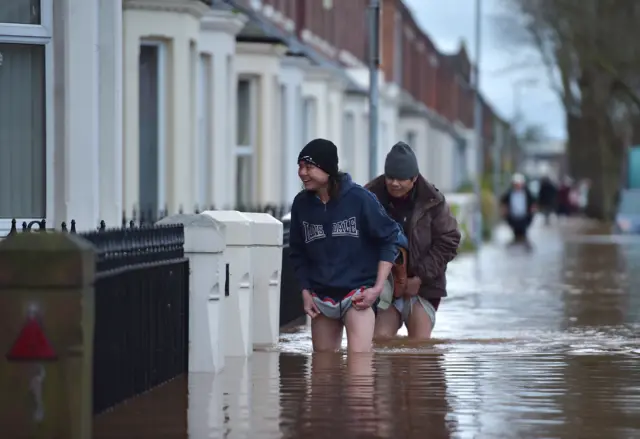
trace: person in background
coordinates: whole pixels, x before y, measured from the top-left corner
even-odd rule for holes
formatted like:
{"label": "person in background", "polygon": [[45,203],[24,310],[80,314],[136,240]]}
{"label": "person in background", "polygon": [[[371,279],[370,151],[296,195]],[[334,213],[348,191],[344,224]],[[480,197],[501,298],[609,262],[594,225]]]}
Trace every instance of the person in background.
{"label": "person in background", "polygon": [[571,196],[572,188],[573,183],[571,178],[567,176],[564,176],[558,190],[557,199],[557,212],[558,216],[571,216],[573,212]]}
{"label": "person in background", "polygon": [[384,174],[364,186],[375,194],[391,217],[402,226],[409,243],[407,259],[405,266],[407,276],[406,285],[398,287],[396,281],[393,289],[382,296],[376,321],[376,337],[387,338],[395,335],[404,322],[407,327],[409,337],[429,340],[436,321],[436,313],[442,298],[447,296],[446,283],[447,264],[456,256],[461,237],[456,219],[452,213],[443,195],[420,174],[416,157],[410,146],[400,141],[391,150],[386,157]]}
{"label": "person in background", "polygon": [[543,176],[540,182],[540,188],[538,194],[538,203],[540,211],[544,216],[546,225],[550,224],[550,215],[556,210],[556,201],[558,190],[552,180],[547,176]]}
{"label": "person in background", "polygon": [[512,184],[509,190],[503,196],[501,200],[502,215],[512,230],[514,235],[514,242],[520,242],[526,241],[526,237],[527,231],[532,222],[536,209],[536,204],[534,196],[526,186],[526,178],[521,174],[517,173],[512,176]]}
{"label": "person in background", "polygon": [[314,139],[303,148],[298,157],[298,174],[305,188],[294,199],[291,211],[290,236],[290,255],[295,275],[301,287],[305,313],[310,316],[313,348],[317,352],[337,351],[341,347],[343,327],[347,328],[348,352],[371,352],[377,305],[399,251],[399,247],[407,246],[406,238],[398,224],[390,218],[373,194],[353,182],[349,175],[339,171],[337,148],[330,140]]}

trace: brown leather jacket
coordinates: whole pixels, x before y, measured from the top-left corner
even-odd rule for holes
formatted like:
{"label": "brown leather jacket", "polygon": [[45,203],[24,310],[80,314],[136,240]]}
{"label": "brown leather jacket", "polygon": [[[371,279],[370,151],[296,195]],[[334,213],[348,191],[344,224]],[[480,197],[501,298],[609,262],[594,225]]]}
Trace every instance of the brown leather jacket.
{"label": "brown leather jacket", "polygon": [[[414,187],[414,207],[410,218],[407,237],[409,242],[409,276],[418,276],[423,283],[418,294],[426,299],[447,297],[446,284],[446,270],[448,262],[455,258],[461,237],[457,221],[453,215],[443,195],[420,174]],[[389,211],[389,197],[386,190],[384,176],[380,176],[364,186],[375,194],[385,208]]]}

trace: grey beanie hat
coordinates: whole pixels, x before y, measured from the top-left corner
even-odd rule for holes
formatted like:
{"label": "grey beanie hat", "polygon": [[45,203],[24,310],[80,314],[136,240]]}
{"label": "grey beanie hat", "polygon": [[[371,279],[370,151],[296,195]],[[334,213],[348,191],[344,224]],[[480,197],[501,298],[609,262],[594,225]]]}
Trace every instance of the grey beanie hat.
{"label": "grey beanie hat", "polygon": [[411,180],[419,174],[419,170],[416,157],[411,147],[403,142],[397,142],[392,148],[386,158],[384,171],[386,177],[401,180]]}

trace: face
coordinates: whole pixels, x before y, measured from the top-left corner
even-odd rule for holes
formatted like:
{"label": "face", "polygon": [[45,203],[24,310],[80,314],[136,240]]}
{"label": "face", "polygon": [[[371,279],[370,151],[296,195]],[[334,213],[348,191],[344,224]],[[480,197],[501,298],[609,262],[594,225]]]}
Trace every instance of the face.
{"label": "face", "polygon": [[298,175],[302,182],[305,189],[315,191],[328,185],[329,175],[319,168],[304,161],[299,161]]}
{"label": "face", "polygon": [[411,191],[417,179],[417,177],[407,180],[401,180],[385,177],[385,182],[387,191],[392,197],[399,198],[403,197]]}

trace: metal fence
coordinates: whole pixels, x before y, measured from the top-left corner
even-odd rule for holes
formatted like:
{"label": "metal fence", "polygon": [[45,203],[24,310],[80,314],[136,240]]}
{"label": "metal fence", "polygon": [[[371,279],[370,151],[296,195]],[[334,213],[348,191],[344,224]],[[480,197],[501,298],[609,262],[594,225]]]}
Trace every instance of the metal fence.
{"label": "metal fence", "polygon": [[[129,215],[123,213],[121,229],[109,230],[104,222],[99,223],[98,232],[82,233],[101,251],[115,252],[116,256],[111,256],[101,263],[98,272],[114,272],[116,279],[107,280],[99,273],[98,289],[114,289],[117,293],[105,297],[126,295],[126,297],[110,302],[97,302],[96,306],[109,310],[110,303],[118,310],[119,316],[108,314],[117,320],[122,318],[121,334],[113,334],[113,340],[123,337],[137,324],[141,327],[155,324],[148,313],[139,315],[140,322],[132,321],[138,312],[146,312],[150,307],[143,309],[140,301],[158,300],[176,312],[178,304],[169,304],[167,294],[179,287],[171,283],[181,276],[189,277],[185,266],[182,243],[173,253],[165,251],[166,247],[158,246],[158,241],[166,244],[173,241],[166,229],[162,232],[153,223],[169,214],[167,208],[160,211],[134,209]],[[295,278],[289,258],[289,232],[290,220],[282,218],[291,210],[289,205],[268,205],[258,206],[236,206],[232,209],[244,212],[259,212],[268,213],[283,222],[283,243],[280,308],[280,327],[286,326],[301,319],[304,315],[299,285]],[[131,360],[127,366],[130,377],[121,379],[123,383],[127,380],[134,380],[126,386],[135,389],[152,386],[168,374],[163,371],[145,372],[142,360]],[[118,358],[139,341],[127,339],[127,343],[115,343],[111,351],[104,353],[97,352],[96,362],[97,376],[100,381],[100,364],[109,364],[110,358]],[[101,410],[125,394],[134,391],[125,391],[112,383],[105,386],[104,394],[109,395],[103,402],[101,391],[97,391],[96,410]],[[11,233],[18,233],[20,228],[25,232],[46,229],[46,221],[25,222],[20,226],[13,220]],[[72,220],[68,225],[63,223],[60,228],[73,234],[76,230],[76,223]],[[160,330],[154,327],[153,332],[145,333],[140,337],[155,338]],[[195,206],[193,213],[216,209],[215,205],[202,208]],[[133,302],[125,308],[116,305],[126,299]],[[141,356],[147,355],[147,363],[154,358],[151,354],[139,352]],[[188,287],[184,287],[183,298],[187,300]],[[101,328],[96,326],[96,336],[107,337],[97,331]],[[127,282],[128,287],[124,288],[117,282]],[[97,381],[95,386],[99,390],[102,382]],[[162,269],[153,269],[157,265],[162,265]],[[156,291],[152,297],[148,297],[151,291]],[[151,349],[152,344],[147,342],[146,347]],[[167,265],[166,261],[178,261]],[[172,321],[170,327],[178,323]],[[114,370],[111,366],[105,370]],[[114,351],[119,348],[122,353]],[[174,270],[185,270],[184,273]],[[133,291],[134,285],[138,292]],[[97,301],[103,298],[99,295]],[[164,350],[164,346],[157,347]]]}
{"label": "metal fence", "polygon": [[284,234],[283,239],[281,282],[280,311],[280,327],[287,326],[303,317],[305,315],[302,302],[300,286],[295,277],[292,265],[290,261],[289,233],[290,227],[290,220],[286,219],[282,221],[283,223],[283,230]]}
{"label": "metal fence", "polygon": [[[184,229],[182,225],[146,226],[108,229],[102,221],[97,231],[77,234],[94,245],[96,253],[95,313],[93,365],[93,411],[97,414],[187,372],[188,367],[189,277],[188,259],[184,256]],[[22,224],[22,232],[46,231],[46,222],[42,220]],[[72,220],[69,227],[63,222],[60,231],[76,234],[76,223]],[[20,233],[14,219],[10,234]]]}

